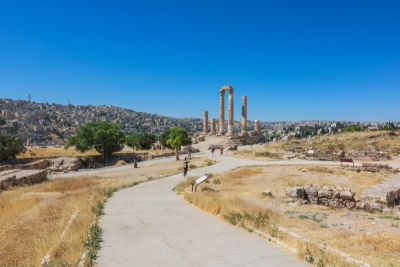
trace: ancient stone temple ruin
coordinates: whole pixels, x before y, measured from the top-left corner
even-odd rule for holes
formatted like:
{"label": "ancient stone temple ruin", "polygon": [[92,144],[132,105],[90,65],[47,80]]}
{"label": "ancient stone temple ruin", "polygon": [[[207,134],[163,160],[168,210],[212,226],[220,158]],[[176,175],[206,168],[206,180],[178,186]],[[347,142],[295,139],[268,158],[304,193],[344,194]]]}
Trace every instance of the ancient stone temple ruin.
{"label": "ancient stone temple ruin", "polygon": [[[255,122],[255,130],[251,136],[248,131],[247,110],[247,96],[242,96],[242,104],[241,131],[239,132],[235,132],[234,125],[234,88],[230,85],[225,85],[220,88],[219,93],[220,93],[219,110],[218,129],[214,118],[211,119],[210,126],[209,125],[208,111],[205,111],[203,115],[203,134],[207,135],[211,135],[224,136],[228,138],[236,141],[242,144],[247,144],[251,143],[258,142],[262,139],[262,136],[260,123],[257,119]],[[225,96],[226,92],[229,92],[228,105],[228,117],[227,126],[226,128],[225,113]]]}

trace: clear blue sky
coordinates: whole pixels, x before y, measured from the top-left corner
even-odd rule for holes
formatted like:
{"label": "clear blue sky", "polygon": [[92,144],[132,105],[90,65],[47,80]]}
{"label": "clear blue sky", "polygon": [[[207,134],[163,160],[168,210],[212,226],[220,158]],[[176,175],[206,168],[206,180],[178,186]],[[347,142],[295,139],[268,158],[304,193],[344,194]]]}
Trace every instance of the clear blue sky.
{"label": "clear blue sky", "polygon": [[26,99],[30,93],[33,100],[66,104],[69,97],[73,104],[110,104],[138,110],[180,117],[200,117],[204,110],[209,110],[210,116],[217,117],[219,99],[218,90],[222,84],[232,84],[235,89],[235,116],[239,120],[241,95],[248,95],[249,119],[260,119],[264,121],[318,119],[363,120],[400,120],[400,1],[343,0],[327,1],[288,0],[262,1],[98,1],[15,1],[0,2],[0,97]]}

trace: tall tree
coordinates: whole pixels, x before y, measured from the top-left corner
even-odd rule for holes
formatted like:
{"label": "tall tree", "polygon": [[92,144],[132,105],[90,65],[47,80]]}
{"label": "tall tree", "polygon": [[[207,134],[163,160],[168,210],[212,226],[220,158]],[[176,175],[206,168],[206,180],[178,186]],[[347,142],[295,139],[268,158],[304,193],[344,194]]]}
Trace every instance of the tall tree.
{"label": "tall tree", "polygon": [[150,149],[152,144],[156,141],[156,137],[154,134],[146,133],[138,133],[140,134],[136,134],[128,135],[126,136],[125,141],[126,145],[134,149],[135,147],[139,149]]}
{"label": "tall tree", "polygon": [[70,147],[75,147],[78,151],[83,152],[93,149],[95,150],[103,156],[104,161],[107,161],[112,155],[112,153],[117,152],[122,150],[124,146],[125,136],[120,130],[117,124],[105,121],[98,121],[90,123],[84,125],[78,129],[76,135],[70,137],[65,147],[66,149]]}
{"label": "tall tree", "polygon": [[167,147],[175,150],[176,158],[176,160],[179,160],[179,151],[181,147],[182,146],[191,144],[191,140],[187,132],[182,128],[178,127],[175,127],[171,128],[162,135],[162,141],[160,138],[160,142],[164,142],[166,143],[162,145],[164,145]]}

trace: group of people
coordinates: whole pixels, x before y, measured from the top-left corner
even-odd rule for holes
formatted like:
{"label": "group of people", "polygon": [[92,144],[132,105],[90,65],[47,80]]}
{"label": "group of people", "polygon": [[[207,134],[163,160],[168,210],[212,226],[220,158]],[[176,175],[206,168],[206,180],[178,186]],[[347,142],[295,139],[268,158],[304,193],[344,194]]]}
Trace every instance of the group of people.
{"label": "group of people", "polygon": [[[192,155],[193,149],[190,145],[188,148],[188,157],[185,157],[184,161],[183,162],[183,173],[184,177],[186,177],[188,172],[190,160],[192,159]],[[215,146],[211,146],[210,150],[213,158],[216,149]],[[224,151],[224,149],[222,145],[219,149],[221,157],[223,155]]]}

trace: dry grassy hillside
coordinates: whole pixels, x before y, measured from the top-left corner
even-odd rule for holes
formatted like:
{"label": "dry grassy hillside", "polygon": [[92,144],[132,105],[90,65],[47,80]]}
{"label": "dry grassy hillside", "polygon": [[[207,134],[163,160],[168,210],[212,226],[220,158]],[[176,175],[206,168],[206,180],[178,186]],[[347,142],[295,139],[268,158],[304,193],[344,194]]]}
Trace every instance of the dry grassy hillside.
{"label": "dry grassy hillside", "polygon": [[303,153],[309,149],[313,149],[317,151],[321,154],[336,154],[344,150],[348,156],[361,160],[383,160],[392,158],[400,155],[400,131],[395,132],[383,131],[377,131],[375,132],[355,132],[332,135],[317,136],[309,139],[293,139],[281,142],[274,143],[261,147],[255,148],[252,150],[244,150],[236,153],[237,156],[256,157],[277,158],[282,157],[283,154],[290,152],[303,152]]}

